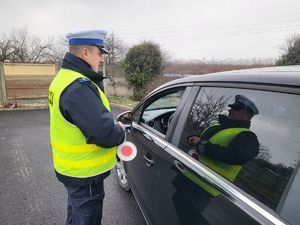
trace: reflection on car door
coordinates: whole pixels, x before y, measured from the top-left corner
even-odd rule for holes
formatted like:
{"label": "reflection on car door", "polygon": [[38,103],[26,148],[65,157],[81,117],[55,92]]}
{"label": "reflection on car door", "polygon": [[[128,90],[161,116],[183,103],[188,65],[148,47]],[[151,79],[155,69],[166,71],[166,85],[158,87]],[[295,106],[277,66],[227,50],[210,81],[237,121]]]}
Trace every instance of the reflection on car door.
{"label": "reflection on car door", "polygon": [[[205,181],[201,175],[190,168],[179,160],[177,156],[175,157],[169,154],[174,151],[175,147],[168,146],[165,150],[167,150],[159,152],[160,162],[156,169],[154,180],[153,195],[153,209],[158,224],[187,225],[212,224],[216,225],[225,224],[237,225],[242,224],[256,225],[261,223],[256,221],[249,216],[236,205],[232,199]],[[180,154],[180,150],[176,151]]]}

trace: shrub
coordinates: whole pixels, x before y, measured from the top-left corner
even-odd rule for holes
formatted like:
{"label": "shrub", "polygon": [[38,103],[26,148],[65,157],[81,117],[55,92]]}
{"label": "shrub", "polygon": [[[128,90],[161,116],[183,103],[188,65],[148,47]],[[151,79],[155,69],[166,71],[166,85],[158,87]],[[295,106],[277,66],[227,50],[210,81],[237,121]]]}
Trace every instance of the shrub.
{"label": "shrub", "polygon": [[153,42],[145,41],[140,44],[136,45],[129,49],[128,53],[126,55],[123,65],[126,75],[127,80],[133,85],[134,89],[134,99],[140,100],[144,96],[145,92],[144,90],[149,82],[159,75],[160,73],[162,62],[162,54],[159,45]]}
{"label": "shrub", "polygon": [[288,39],[287,38],[286,44],[283,48],[283,53],[279,59],[277,60],[276,65],[282,66],[283,65],[300,65],[300,32],[299,34],[295,34]]}

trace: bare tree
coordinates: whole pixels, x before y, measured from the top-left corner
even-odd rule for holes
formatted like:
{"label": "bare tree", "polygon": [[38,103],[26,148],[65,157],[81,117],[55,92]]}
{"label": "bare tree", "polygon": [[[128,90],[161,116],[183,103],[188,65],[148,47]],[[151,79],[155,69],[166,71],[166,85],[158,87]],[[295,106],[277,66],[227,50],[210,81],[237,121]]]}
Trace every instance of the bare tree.
{"label": "bare tree", "polygon": [[25,63],[29,62],[28,57],[29,54],[27,49],[29,44],[28,42],[29,36],[28,32],[26,28],[21,28],[23,29],[14,30],[11,32],[10,37],[9,37],[12,42],[12,48],[14,49],[12,57],[12,61],[14,62],[18,62]]}
{"label": "bare tree", "polygon": [[219,95],[214,95],[214,93],[207,93],[203,91],[198,99],[195,103],[190,113],[189,118],[189,126],[192,127],[200,132],[201,131],[209,126],[212,122],[217,120],[219,114],[220,114],[225,110],[228,103],[230,97],[225,97],[225,95],[217,96]]}
{"label": "bare tree", "polygon": [[62,60],[65,54],[68,50],[68,44],[67,40],[63,37],[58,37],[55,42],[54,46],[51,49],[51,55],[50,53],[48,63],[55,63],[59,65],[60,68],[62,61]]}
{"label": "bare tree", "polygon": [[14,52],[14,49],[12,47],[12,41],[8,38],[6,34],[3,34],[1,38],[0,36],[0,62],[4,62],[5,60],[9,59]]}
{"label": "bare tree", "polygon": [[56,63],[62,58],[62,54],[65,52],[65,48],[61,45],[59,41],[56,41],[53,37],[49,37],[47,40],[43,40],[30,34],[26,28],[12,30],[9,35],[3,34],[0,38],[0,61],[9,60],[12,62],[27,63]]}
{"label": "bare tree", "polygon": [[107,34],[105,41],[105,47],[108,51],[109,52],[105,60],[107,65],[110,65],[118,63],[124,58],[127,51],[127,48],[125,43],[118,37],[116,35],[114,32]]}

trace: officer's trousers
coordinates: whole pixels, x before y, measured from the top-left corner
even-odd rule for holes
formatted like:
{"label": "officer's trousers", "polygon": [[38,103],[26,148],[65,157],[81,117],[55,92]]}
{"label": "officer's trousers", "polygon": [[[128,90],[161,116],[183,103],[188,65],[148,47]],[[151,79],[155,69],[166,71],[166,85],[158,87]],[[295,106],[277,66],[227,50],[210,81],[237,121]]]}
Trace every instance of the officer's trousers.
{"label": "officer's trousers", "polygon": [[99,182],[85,187],[77,187],[65,186],[67,190],[68,194],[68,211],[66,225],[101,225],[102,213],[103,202],[104,194],[103,180]]}

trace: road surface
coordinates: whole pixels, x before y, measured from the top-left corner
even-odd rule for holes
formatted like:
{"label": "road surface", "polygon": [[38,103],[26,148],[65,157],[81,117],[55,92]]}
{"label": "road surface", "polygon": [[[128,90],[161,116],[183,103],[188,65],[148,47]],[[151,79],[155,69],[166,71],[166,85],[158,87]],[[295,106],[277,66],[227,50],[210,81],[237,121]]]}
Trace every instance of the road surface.
{"label": "road surface", "polygon": [[[66,211],[66,193],[63,186],[56,178],[52,167],[51,150],[49,143],[49,115],[48,110],[30,110],[26,111],[4,111],[0,112],[0,177],[0,225],[60,225],[65,223]],[[113,170],[111,176],[105,180],[105,188],[106,194],[104,202],[103,219],[103,225],[146,225],[145,221],[132,194],[123,191],[118,185],[115,174]],[[120,108],[112,105],[112,111],[115,116],[125,109]]]}

